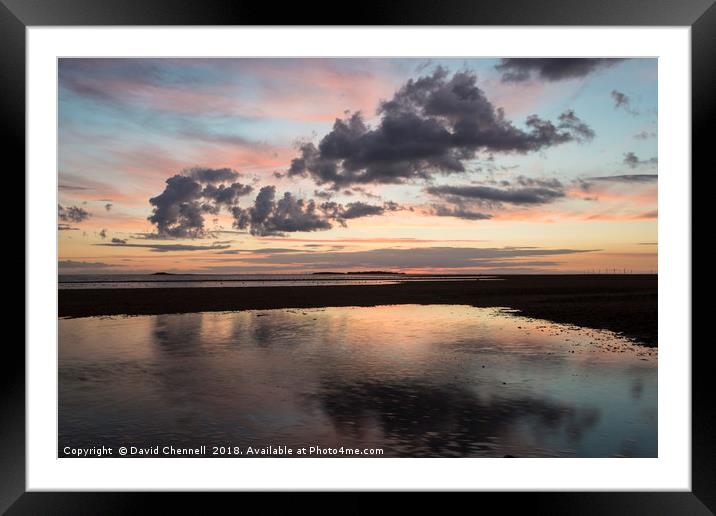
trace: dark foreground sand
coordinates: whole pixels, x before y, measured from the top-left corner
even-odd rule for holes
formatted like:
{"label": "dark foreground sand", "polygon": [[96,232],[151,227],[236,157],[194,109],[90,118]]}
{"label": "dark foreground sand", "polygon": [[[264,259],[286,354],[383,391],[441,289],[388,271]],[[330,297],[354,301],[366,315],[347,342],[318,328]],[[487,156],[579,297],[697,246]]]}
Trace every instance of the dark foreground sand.
{"label": "dark foreground sand", "polygon": [[501,281],[436,281],[378,285],[256,287],[115,289],[59,290],[59,317],[74,317],[109,315],[141,315],[231,310],[341,306],[368,306],[392,304],[466,304],[481,307],[508,307],[519,310],[521,315],[588,327],[615,331],[653,347],[657,346],[657,275],[516,275],[500,277]]}

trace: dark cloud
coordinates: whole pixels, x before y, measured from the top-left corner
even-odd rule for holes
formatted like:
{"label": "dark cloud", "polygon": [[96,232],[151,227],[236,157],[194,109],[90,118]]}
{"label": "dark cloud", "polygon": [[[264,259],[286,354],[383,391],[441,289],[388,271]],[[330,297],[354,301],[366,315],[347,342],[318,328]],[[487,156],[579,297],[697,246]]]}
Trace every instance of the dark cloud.
{"label": "dark cloud", "polygon": [[318,190],[314,190],[314,195],[319,198],[322,199],[329,200],[333,197],[334,193],[334,192],[329,191],[325,190],[320,190],[316,189]]}
{"label": "dark cloud", "polygon": [[553,202],[565,196],[564,186],[557,178],[531,178],[519,175],[512,182],[504,180],[490,182],[501,187],[487,186],[478,184],[430,186],[424,190],[429,194],[441,199],[443,203],[434,203],[431,207],[431,213],[436,216],[454,217],[469,220],[488,220],[494,216],[477,208],[501,209],[506,204],[525,206],[545,204]]}
{"label": "dark cloud", "polygon": [[436,173],[465,173],[464,161],[475,158],[478,152],[528,153],[568,142],[590,140],[595,133],[571,111],[566,111],[554,122],[532,115],[525,121],[526,129],[520,129],[507,120],[501,108],[495,108],[476,84],[476,76],[469,72],[459,72],[450,77],[446,70],[439,68],[432,75],[410,80],[395,93],[392,99],[382,102],[379,108],[380,121],[375,128],[368,127],[359,112],[335,121],[333,128],[317,145],[306,143],[300,147],[300,156],[293,160],[288,171],[289,175],[311,176],[318,184],[327,184],[336,190],[342,187],[372,183],[401,183],[409,180],[430,178]]}
{"label": "dark cloud", "polygon": [[89,268],[93,269],[102,268],[114,267],[115,266],[110,264],[99,262],[87,262],[68,260],[62,260],[58,261],[58,268],[72,268],[76,269],[83,268]]}
{"label": "dark cloud", "polygon": [[188,251],[205,251],[226,249],[230,247],[229,245],[200,245],[178,244],[147,244],[127,243],[126,240],[117,239],[113,239],[111,243],[93,244],[98,246],[115,247],[147,248],[154,252]]}
{"label": "dark cloud", "polygon": [[217,207],[222,205],[228,207],[235,205],[238,201],[240,197],[248,194],[253,190],[251,186],[238,183],[233,183],[229,185],[224,185],[222,184],[217,186],[212,184],[207,185],[202,192],[205,199],[212,200],[216,203]]}
{"label": "dark cloud", "polygon": [[378,200],[382,198],[378,195],[374,194],[366,189],[365,188],[356,186],[352,188],[352,192],[357,193],[367,198]]}
{"label": "dark cloud", "polygon": [[615,104],[615,108],[624,107],[629,107],[630,101],[629,97],[625,94],[616,90],[611,90],[611,96]]}
{"label": "dark cloud", "polygon": [[252,187],[236,182],[225,184],[238,178],[240,174],[230,169],[213,169],[194,167],[167,179],[164,191],[157,196],[150,199],[154,211],[148,220],[157,227],[157,236],[164,238],[196,238],[206,236],[204,214],[218,214],[222,207],[229,210],[237,203],[240,196],[246,195],[252,191]]}
{"label": "dark cloud", "polygon": [[361,202],[353,202],[348,204],[337,214],[336,218],[341,219],[353,219],[367,216],[380,215],[385,212],[385,208],[382,206],[372,205]]}
{"label": "dark cloud", "polygon": [[513,187],[503,189],[486,186],[475,186],[471,185],[459,186],[434,186],[426,188],[426,192],[434,196],[452,199],[460,199],[485,203],[489,205],[496,203],[505,203],[519,205],[532,205],[549,203],[565,196],[561,183],[558,187],[544,186]]}
{"label": "dark cloud", "polygon": [[333,202],[322,203],[321,208],[328,217],[335,220],[344,225],[346,220],[372,216],[382,215],[388,211],[396,211],[402,208],[396,202],[387,202],[382,205],[373,205],[358,201],[344,205]]}
{"label": "dark cloud", "polygon": [[502,73],[501,78],[503,82],[522,82],[534,79],[549,81],[557,81],[584,77],[597,70],[613,66],[624,59],[600,58],[504,58],[495,68]]}
{"label": "dark cloud", "polygon": [[658,163],[657,157],[653,157],[645,160],[641,160],[636,156],[634,152],[628,152],[624,154],[623,163],[631,168],[635,168],[639,166],[649,165],[653,165]]}
{"label": "dark cloud", "polygon": [[287,265],[300,266],[307,269],[356,268],[384,269],[439,268],[461,268],[465,269],[486,267],[503,268],[556,265],[556,261],[533,261],[537,258],[554,257],[596,251],[596,249],[550,249],[510,247],[502,248],[422,247],[424,248],[388,249],[381,249],[341,252],[310,252],[282,253],[263,256],[253,256],[242,258],[243,262],[269,265]]}
{"label": "dark cloud", "polygon": [[490,214],[479,212],[463,207],[450,207],[443,205],[434,204],[432,208],[433,208],[432,214],[437,216],[450,217],[454,217],[469,220],[488,220],[494,217]]}
{"label": "dark cloud", "polygon": [[630,98],[625,94],[617,90],[611,90],[611,96],[614,102],[615,109],[623,108],[627,112],[633,115],[637,115],[638,111],[632,108],[630,102]]}
{"label": "dark cloud", "polygon": [[633,137],[638,140],[646,140],[652,138],[654,138],[658,135],[654,132],[642,131],[640,132],[635,134]]}
{"label": "dark cloud", "polygon": [[257,236],[280,235],[291,232],[324,230],[332,228],[328,219],[318,208],[314,200],[305,201],[297,198],[287,191],[283,197],[276,201],[276,190],[274,186],[264,186],[259,192],[252,207],[244,209],[237,207],[232,208],[232,213],[235,219],[234,224],[237,229],[249,229],[250,233]]}
{"label": "dark cloud", "polygon": [[658,175],[654,174],[634,174],[630,175],[624,175],[604,176],[590,177],[585,180],[588,182],[608,182],[631,183],[646,183],[658,181]]}
{"label": "dark cloud", "polygon": [[229,168],[214,169],[199,167],[193,167],[184,171],[184,175],[204,184],[213,184],[226,182],[235,180],[239,177],[239,173]]}
{"label": "dark cloud", "polygon": [[[612,183],[635,184],[644,184],[656,182],[658,181],[658,175],[654,174],[626,174],[622,175],[602,176],[597,176],[585,178],[579,178],[574,181],[574,183],[578,188],[584,192],[591,192],[596,183],[608,184]],[[596,197],[582,197],[582,200],[598,200]]]}
{"label": "dark cloud", "polygon": [[295,251],[295,249],[283,248],[261,248],[263,249],[258,249],[252,252],[267,254],[288,253],[296,252]]}
{"label": "dark cloud", "polygon": [[[133,233],[130,235],[132,239],[159,241],[176,240],[172,237],[162,236],[155,232],[147,233],[149,232],[141,232],[137,233]],[[217,238],[220,234],[241,235],[245,235],[249,233],[245,231],[240,231],[223,229],[220,227],[210,229],[203,235],[207,238]]]}
{"label": "dark cloud", "polygon": [[58,204],[58,217],[60,221],[67,222],[79,223],[89,218],[91,214],[83,208],[76,206],[63,207],[63,206]]}
{"label": "dark cloud", "polygon": [[154,206],[153,214],[147,219],[157,226],[158,233],[163,236],[180,237],[193,237],[202,236],[204,232],[204,223],[202,205],[198,202],[202,196],[202,186],[190,177],[180,175],[176,175],[166,180],[165,190],[159,195],[150,199],[150,203]]}
{"label": "dark cloud", "polygon": [[294,253],[297,251],[295,249],[283,248],[264,248],[262,249],[249,250],[241,249],[232,249],[219,251],[215,254],[247,254],[251,255],[260,254],[271,254],[290,253]]}
{"label": "dark cloud", "polygon": [[[594,138],[595,132],[589,126],[576,116],[573,110],[567,110],[558,117],[559,123],[557,128],[566,132],[561,135],[555,133],[548,133],[548,137],[553,138],[556,143],[561,143],[560,139],[567,141],[573,140],[580,141],[586,141]],[[547,126],[552,132],[551,124],[548,122],[539,121],[541,126]],[[528,125],[530,124],[530,120],[534,115],[528,119]],[[565,140],[568,135],[570,137]]]}
{"label": "dark cloud", "polygon": [[[515,182],[521,186],[532,187],[540,187],[552,189],[563,189],[563,184],[556,178],[531,178],[521,175],[515,179]],[[503,184],[505,186],[509,186],[509,182],[504,181]]]}
{"label": "dark cloud", "polygon": [[371,205],[360,201],[343,204],[331,201],[324,202],[319,205],[312,199],[306,200],[298,198],[287,192],[276,201],[276,188],[272,186],[264,186],[259,192],[252,207],[244,208],[236,206],[231,209],[234,219],[234,227],[241,229],[248,229],[251,234],[257,236],[282,236],[287,233],[326,230],[332,228],[332,221],[344,226],[347,220],[370,216],[381,215],[389,211],[395,211],[402,208],[395,202],[385,202],[381,205]]}

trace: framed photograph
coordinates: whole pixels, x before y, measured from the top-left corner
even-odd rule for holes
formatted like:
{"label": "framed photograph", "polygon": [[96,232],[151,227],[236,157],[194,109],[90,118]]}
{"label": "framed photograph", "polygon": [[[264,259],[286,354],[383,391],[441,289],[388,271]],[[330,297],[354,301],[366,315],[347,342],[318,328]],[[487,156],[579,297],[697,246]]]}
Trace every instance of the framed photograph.
{"label": "framed photograph", "polygon": [[25,349],[11,345],[4,365],[1,508],[9,514],[126,513],[141,507],[148,492],[365,491],[530,492],[522,497],[492,494],[508,507],[538,503],[548,513],[713,514],[716,503],[708,356],[691,341],[691,169],[715,166],[705,142],[714,107],[716,7],[707,1],[580,2],[450,2],[364,7],[351,19],[314,21],[296,6],[285,10],[254,5],[152,1],[141,3],[2,0],[3,132],[25,178],[26,278]]}

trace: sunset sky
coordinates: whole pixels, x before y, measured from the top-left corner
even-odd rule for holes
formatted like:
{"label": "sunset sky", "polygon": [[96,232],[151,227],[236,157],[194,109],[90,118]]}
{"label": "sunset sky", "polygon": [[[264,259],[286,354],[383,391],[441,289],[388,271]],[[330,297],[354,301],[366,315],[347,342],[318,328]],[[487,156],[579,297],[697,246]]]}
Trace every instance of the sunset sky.
{"label": "sunset sky", "polygon": [[393,270],[405,272],[577,272],[612,269],[651,272],[657,268],[657,59],[370,59],[61,59],[59,63],[59,104],[58,221],[60,273],[202,272],[207,273],[285,273],[337,270]]}

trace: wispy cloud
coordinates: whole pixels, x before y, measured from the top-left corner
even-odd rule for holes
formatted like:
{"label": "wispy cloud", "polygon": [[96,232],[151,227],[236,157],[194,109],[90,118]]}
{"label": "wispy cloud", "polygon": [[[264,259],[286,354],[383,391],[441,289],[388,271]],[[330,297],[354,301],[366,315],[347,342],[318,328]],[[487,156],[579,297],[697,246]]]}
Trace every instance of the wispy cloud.
{"label": "wispy cloud", "polygon": [[102,262],[92,262],[69,260],[58,260],[58,267],[61,269],[71,268],[74,269],[98,269],[114,267],[116,266],[114,265]]}
{"label": "wispy cloud", "polygon": [[97,246],[112,247],[139,248],[145,248],[155,252],[189,251],[206,251],[227,249],[231,246],[227,244],[203,245],[179,244],[150,244],[128,243],[124,240],[118,239],[113,239],[112,243],[106,243],[92,244]]}
{"label": "wispy cloud", "polygon": [[405,249],[394,248],[341,252],[311,252],[277,253],[261,256],[249,256],[241,258],[242,262],[267,265],[300,266],[312,269],[338,268],[342,269],[373,268],[397,270],[435,267],[440,268],[465,268],[499,267],[552,266],[558,263],[553,260],[545,261],[544,257],[556,257],[596,251],[596,249],[548,249],[511,247],[499,248],[435,247],[414,247]]}
{"label": "wispy cloud", "polygon": [[595,176],[586,178],[586,181],[597,182],[606,182],[629,183],[649,183],[658,181],[658,174],[627,174],[625,175],[601,176]]}

